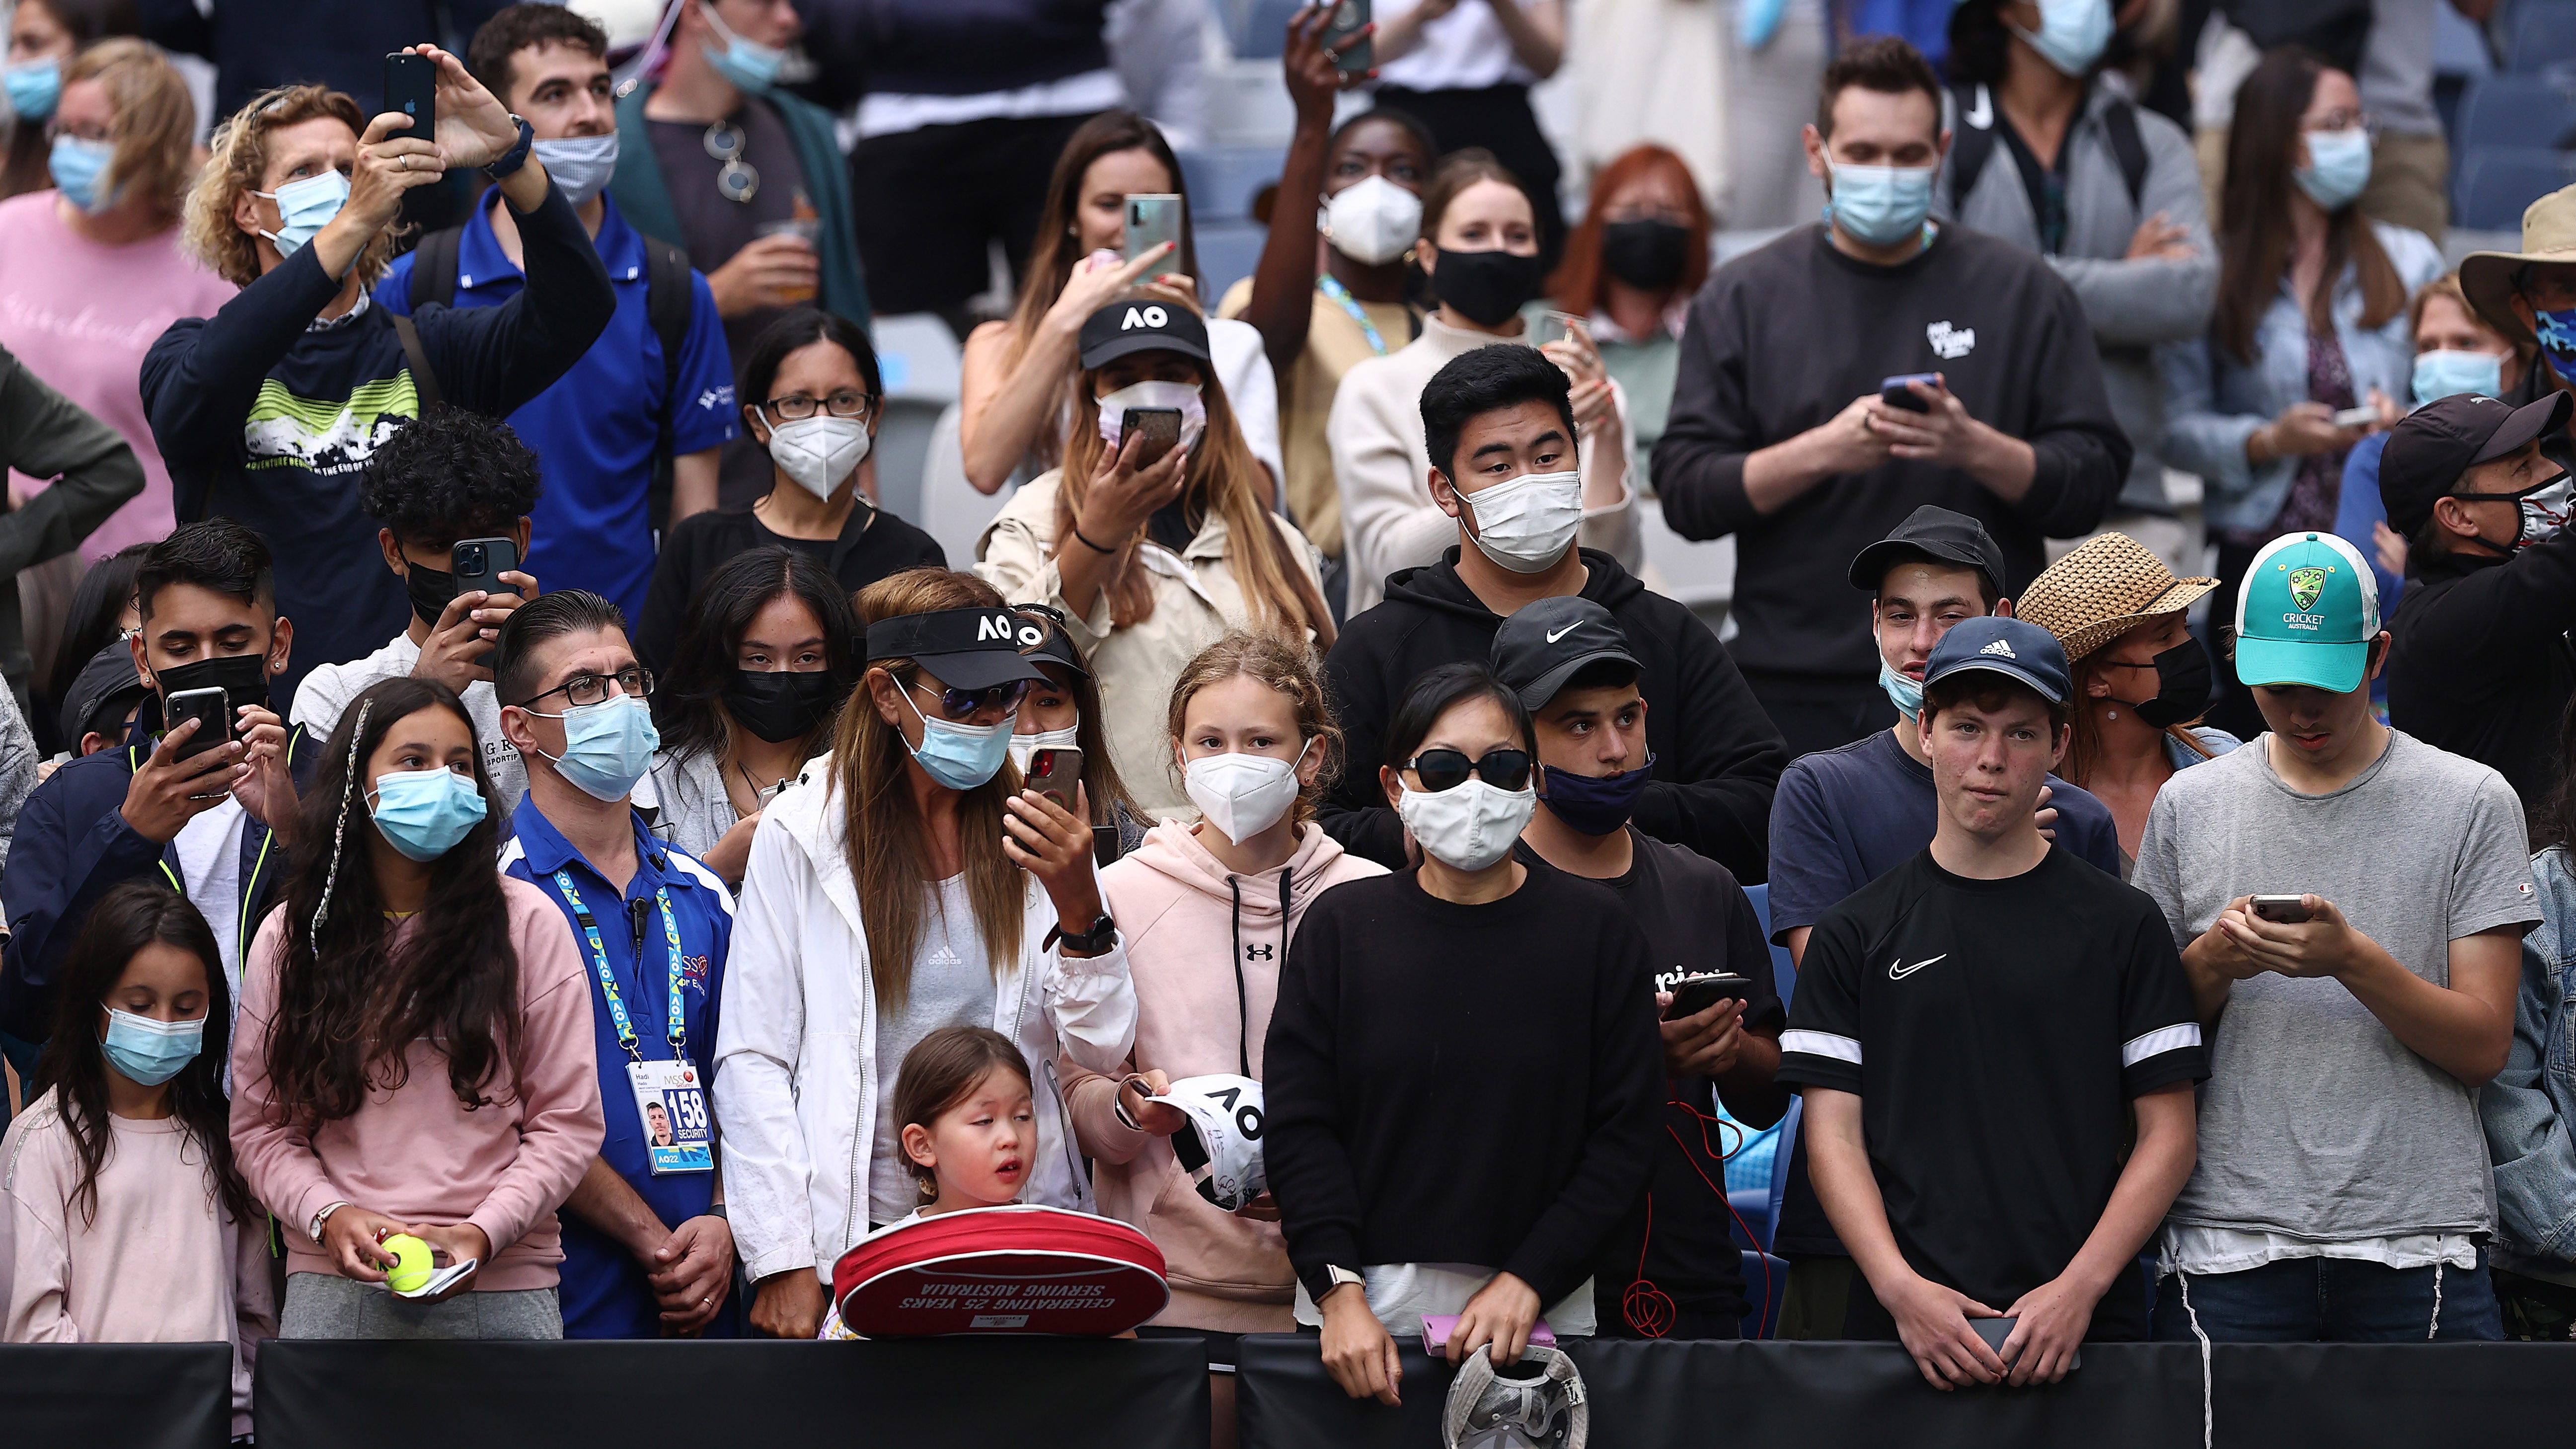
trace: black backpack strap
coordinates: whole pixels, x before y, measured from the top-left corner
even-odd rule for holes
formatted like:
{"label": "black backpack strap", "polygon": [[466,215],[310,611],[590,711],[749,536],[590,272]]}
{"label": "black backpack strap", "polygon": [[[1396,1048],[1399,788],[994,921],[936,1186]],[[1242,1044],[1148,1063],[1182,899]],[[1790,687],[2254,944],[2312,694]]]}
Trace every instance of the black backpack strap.
{"label": "black backpack strap", "polygon": [[687,254],[679,248],[650,237],[641,237],[647,254],[647,320],[661,347],[665,382],[664,403],[659,413],[648,509],[650,527],[658,533],[667,527],[673,490],[675,447],[671,417],[679,405],[680,363],[694,309],[692,270]]}
{"label": "black backpack strap", "polygon": [[427,302],[453,306],[461,245],[462,227],[451,227],[427,233],[412,251],[414,264],[409,280],[408,298],[411,310],[416,312]]}
{"label": "black backpack strap", "polygon": [[1952,87],[1953,113],[1952,142],[1949,160],[1951,168],[1950,215],[1958,217],[1996,146],[1994,105],[1988,88],[1981,83],[1963,83]]}
{"label": "black backpack strap", "polygon": [[2120,168],[2133,208],[2141,206],[2149,163],[2134,104],[2126,99],[2115,99],[2105,108],[2103,119],[2106,137]]}
{"label": "black backpack strap", "polygon": [[398,314],[390,314],[390,319],[400,341],[407,364],[413,378],[418,405],[423,414],[440,403],[441,396],[437,378],[429,363],[413,318]]}

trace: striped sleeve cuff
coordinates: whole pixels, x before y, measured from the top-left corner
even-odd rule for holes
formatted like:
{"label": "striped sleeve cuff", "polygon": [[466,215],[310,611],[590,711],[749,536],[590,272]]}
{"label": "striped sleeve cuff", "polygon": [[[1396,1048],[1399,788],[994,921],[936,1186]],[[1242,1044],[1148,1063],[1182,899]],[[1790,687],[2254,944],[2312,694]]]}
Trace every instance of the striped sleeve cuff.
{"label": "striped sleeve cuff", "polygon": [[1826,1032],[1802,1029],[1784,1032],[1780,1038],[1781,1058],[1776,1080],[1789,1086],[1816,1086],[1858,1094],[1862,1088],[1862,1044],[1854,1038]]}
{"label": "striped sleeve cuff", "polygon": [[2201,1081],[2208,1077],[2202,1031],[2198,1024],[2188,1022],[2162,1027],[2133,1037],[2121,1046],[2121,1062],[2124,1088],[2131,1097],[2180,1081]]}

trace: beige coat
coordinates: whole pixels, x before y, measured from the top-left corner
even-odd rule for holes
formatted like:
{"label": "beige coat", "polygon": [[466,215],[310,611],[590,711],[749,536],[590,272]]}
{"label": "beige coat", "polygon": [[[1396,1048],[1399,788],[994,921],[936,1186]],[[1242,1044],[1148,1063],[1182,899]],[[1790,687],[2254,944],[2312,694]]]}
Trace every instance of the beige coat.
{"label": "beige coat", "polygon": [[[1149,541],[1139,545],[1138,565],[1147,571],[1153,604],[1151,616],[1130,627],[1114,629],[1105,592],[1083,608],[1065,600],[1054,558],[1057,491],[1062,471],[1053,469],[1017,492],[978,539],[975,571],[1013,603],[1042,603],[1065,613],[1069,631],[1093,669],[1102,696],[1103,724],[1114,765],[1146,820],[1198,818],[1175,777],[1166,721],[1171,686],[1190,659],[1231,630],[1250,627],[1252,614],[1224,559],[1227,531],[1223,518],[1212,515],[1179,556]],[[1316,551],[1292,523],[1274,513],[1272,518],[1309,581],[1317,581]]]}

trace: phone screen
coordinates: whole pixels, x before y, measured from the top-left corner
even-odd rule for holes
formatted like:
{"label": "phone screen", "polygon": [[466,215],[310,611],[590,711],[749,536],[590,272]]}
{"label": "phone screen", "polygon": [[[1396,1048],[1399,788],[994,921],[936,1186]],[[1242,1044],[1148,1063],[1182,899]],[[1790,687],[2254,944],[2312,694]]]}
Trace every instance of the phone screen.
{"label": "phone screen", "polygon": [[[1182,198],[1176,194],[1130,194],[1125,197],[1125,235],[1121,250],[1123,259],[1132,261],[1163,242],[1178,244],[1181,234]],[[1175,254],[1165,259],[1172,271],[1180,270],[1180,258]]]}

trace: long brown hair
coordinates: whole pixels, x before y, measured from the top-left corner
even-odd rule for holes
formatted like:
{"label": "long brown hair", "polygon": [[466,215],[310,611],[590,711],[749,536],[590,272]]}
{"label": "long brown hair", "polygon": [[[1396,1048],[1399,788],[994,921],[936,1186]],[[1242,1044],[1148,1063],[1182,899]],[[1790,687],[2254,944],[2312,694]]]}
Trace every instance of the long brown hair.
{"label": "long brown hair", "polygon": [[[2240,364],[2253,365],[2256,329],[2283,285],[2294,246],[2292,215],[2293,175],[2302,138],[2300,123],[2328,62],[2295,46],[2268,51],[2238,89],[2228,143],[2219,217],[2221,270],[2212,327],[2214,337]],[[2348,264],[2354,270],[2364,298],[2360,326],[2375,329],[2401,314],[2407,303],[2405,287],[2357,203],[2328,216],[2325,258],[2314,293],[2304,300],[2311,334],[2331,330],[2333,298]]]}
{"label": "long brown hair", "polygon": [[[1322,648],[1335,639],[1334,622],[1315,584],[1300,567],[1256,486],[1262,467],[1245,442],[1221,383],[1206,364],[1194,360],[1207,417],[1205,432],[1187,462],[1189,477],[1182,499],[1193,515],[1214,514],[1225,522],[1224,560],[1246,600],[1254,627],[1266,631],[1313,632]],[[1076,374],[1074,417],[1065,447],[1053,526],[1057,538],[1068,537],[1084,516],[1088,490],[1106,445],[1099,433],[1094,369]],[[1142,528],[1116,543],[1107,592],[1114,627],[1129,627],[1150,618],[1154,609],[1149,571],[1137,558],[1146,530]]]}
{"label": "long brown hair", "polygon": [[[910,658],[870,660],[858,693],[841,712],[832,749],[831,782],[843,801],[844,858],[860,903],[876,1003],[884,1011],[903,1003],[926,927],[926,906],[935,899],[927,829],[917,810],[907,768],[912,753],[899,727],[885,721],[874,703],[872,679],[881,672],[907,690],[922,668]],[[1028,877],[1002,851],[1004,801],[1019,790],[1019,774],[1006,762],[990,781],[960,795],[959,851],[975,922],[996,980],[1017,959],[1022,945]],[[998,591],[974,575],[925,566],[890,574],[863,589],[855,599],[863,624],[948,609],[1004,606]]]}
{"label": "long brown hair", "polygon": [[1314,649],[1278,636],[1234,631],[1207,647],[1182,668],[1174,684],[1167,712],[1167,731],[1175,760],[1184,744],[1188,706],[1198,692],[1234,677],[1248,677],[1289,699],[1301,736],[1321,742],[1323,757],[1313,784],[1301,788],[1295,804],[1297,821],[1304,823],[1315,819],[1315,801],[1335,784],[1342,767],[1345,745],[1319,677],[1319,665]]}
{"label": "long brown hair", "polygon": [[1548,294],[1562,312],[1587,317],[1603,307],[1606,288],[1601,252],[1608,208],[1618,191],[1639,178],[1658,173],[1675,183],[1683,197],[1690,237],[1682,273],[1673,284],[1670,294],[1678,299],[1696,295],[1709,270],[1711,219],[1685,160],[1659,144],[1640,144],[1619,155],[1597,173],[1590,184],[1590,201],[1584,217],[1567,239],[1563,260],[1548,282]]}

